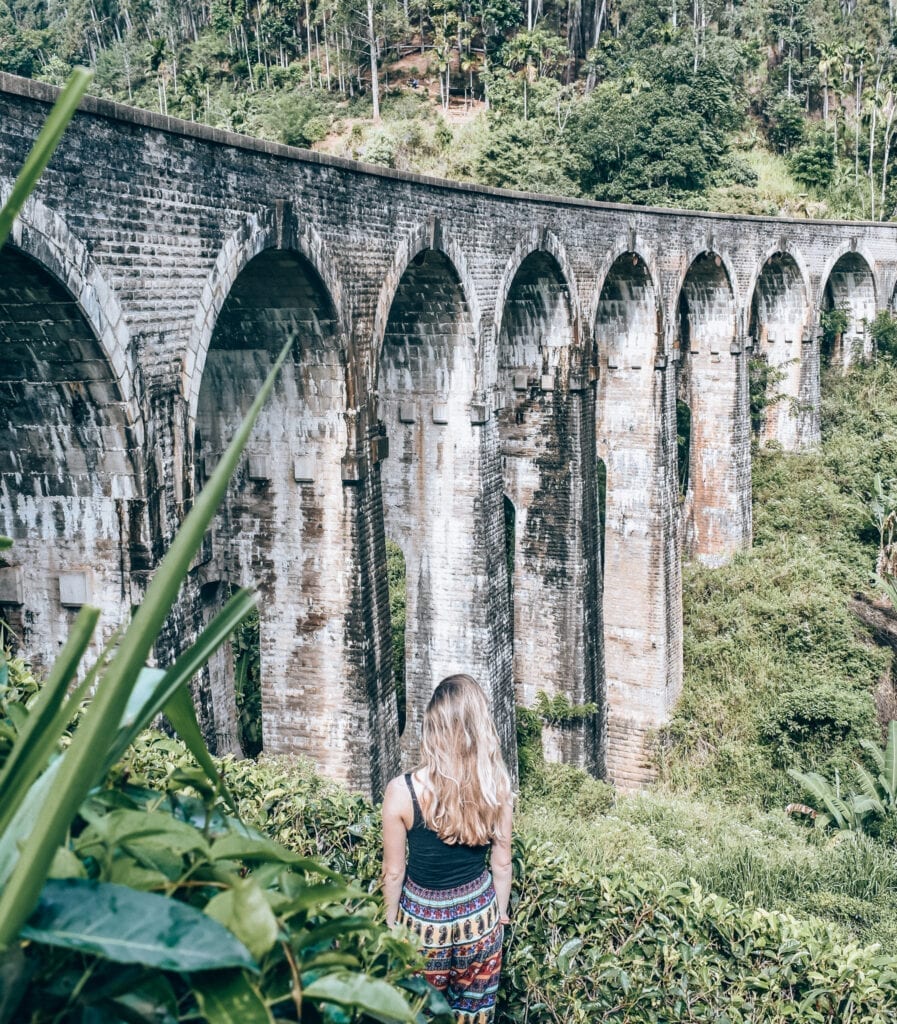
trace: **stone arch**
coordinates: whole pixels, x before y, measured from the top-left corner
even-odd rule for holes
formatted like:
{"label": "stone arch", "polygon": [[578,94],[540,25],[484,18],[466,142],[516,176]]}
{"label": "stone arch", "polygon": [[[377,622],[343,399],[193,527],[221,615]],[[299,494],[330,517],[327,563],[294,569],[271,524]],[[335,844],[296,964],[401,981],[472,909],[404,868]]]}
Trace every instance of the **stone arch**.
{"label": "stone arch", "polygon": [[241,273],[254,258],[267,249],[282,249],[297,252],[311,265],[325,287],[334,310],[339,331],[344,333],[348,318],[340,279],[325,243],[316,230],[290,211],[280,217],[277,210],[267,210],[247,217],[224,242],[203,288],[186,348],[183,369],[183,390],[187,403],[190,422],[194,422],[208,349],[222,309]]}
{"label": "stone arch", "polygon": [[[347,447],[347,382],[340,314],[325,282],[301,245],[265,246],[258,235],[242,252],[259,251],[243,264],[223,302],[203,356],[202,383],[195,400],[195,470],[199,487],[230,439],[287,338],[293,338],[293,349],[262,412],[217,516],[194,576],[205,592],[220,592],[208,584],[258,585],[263,742],[265,751],[305,753],[327,774],[363,789],[371,789],[371,748],[368,697],[353,658],[363,645],[362,624],[351,614],[358,560],[354,511],[343,482],[343,462]],[[227,672],[206,681],[204,704],[213,710],[205,726],[224,750],[237,750],[234,698]],[[197,617],[207,617],[216,610],[199,607]]]}
{"label": "stone arch", "polygon": [[[690,412],[688,486],[682,502],[685,550],[706,564],[721,564],[750,539],[749,429],[746,396],[746,375],[737,338],[737,310],[731,273],[718,253],[706,250],[695,257],[683,278],[677,304],[677,401],[685,404]],[[677,404],[677,424],[680,418]]]}
{"label": "stone arch", "polygon": [[519,241],[501,276],[496,295],[494,315],[494,338],[500,338],[508,294],[522,264],[536,253],[542,253],[552,258],[566,290],[572,329],[572,344],[577,347],[581,342],[582,332],[582,315],[575,275],[565,249],[554,233],[546,229],[534,227],[527,236]]}
{"label": "stone arch", "polygon": [[[71,230],[63,218],[36,198],[30,197],[14,222],[8,244],[19,250],[39,265],[73,297],[84,319],[88,323],[109,366],[125,406],[136,444],[143,445],[144,425],[140,409],[135,356],[131,346],[131,335],[117,296],[105,278],[84,244]],[[0,207],[11,189],[0,186]]]}
{"label": "stone arch", "polygon": [[847,314],[847,328],[830,336],[822,332],[820,357],[825,364],[846,368],[856,361],[868,359],[872,357],[872,336],[866,325],[874,320],[877,310],[877,288],[871,261],[861,252],[850,248],[831,260],[821,280],[818,305],[820,313],[842,308]]}
{"label": "stone arch", "polygon": [[[571,353],[578,343],[574,307],[567,281],[557,258],[545,248],[535,248],[516,262],[513,278],[498,291],[505,299],[497,312],[498,407],[496,415],[503,470],[503,490],[515,508],[516,555],[512,585],[513,668],[518,703],[532,708],[539,692],[564,696],[574,704],[595,703],[603,706],[603,691],[592,623],[600,621],[600,576],[594,462],[594,407],[588,383],[571,375]],[[595,722],[585,721],[545,734],[545,756],[602,772],[597,739],[604,732]]]}
{"label": "stone arch", "polygon": [[63,221],[32,201],[0,255],[0,391],[0,531],[16,541],[0,569],[0,616],[13,626],[37,666],[49,665],[68,633],[75,610],[86,604],[98,605],[102,613],[97,645],[122,622],[139,593],[131,570],[147,568],[144,487],[139,445],[144,435],[130,368],[127,334],[118,305],[83,246],[69,233]]}
{"label": "stone arch", "polygon": [[[446,259],[457,277],[464,299],[471,337],[479,347],[478,327],[481,317],[479,300],[463,249],[438,218],[434,217],[420,224],[404,238],[397,250],[391,266],[384,276],[375,309],[373,327],[373,380],[377,382],[387,324],[398,289],[410,265],[424,252],[428,250],[441,253]],[[478,373],[482,361],[477,347],[477,365]]]}
{"label": "stone arch", "polygon": [[674,523],[676,486],[673,471],[672,437],[673,397],[669,394],[664,356],[658,357],[663,325],[657,286],[646,260],[630,249],[616,255],[605,273],[595,306],[594,329],[601,371],[597,404],[597,457],[604,462],[606,475],[603,613],[607,695],[608,775],[622,786],[639,785],[644,776],[644,745],[647,734],[665,721],[678,691],[681,667],[679,572]]}
{"label": "stone arch", "polygon": [[651,369],[663,343],[663,314],[659,290],[655,283],[656,278],[647,260],[638,252],[626,249],[614,258],[601,279],[592,319],[601,368],[610,370],[627,369],[634,370]]}
{"label": "stone arch", "polygon": [[752,345],[752,359],[764,361],[769,368],[762,374],[754,374],[757,381],[767,380],[766,399],[770,404],[766,405],[754,425],[762,438],[776,441],[789,451],[798,448],[802,443],[798,405],[802,390],[802,344],[808,340],[812,313],[805,270],[791,251],[776,249],[769,253],[755,276],[747,316],[747,333]]}
{"label": "stone arch", "polygon": [[404,267],[395,281],[391,271],[380,297],[389,304],[378,312],[374,347],[379,354],[375,373],[378,414],[389,439],[389,458],[379,465],[385,532],[403,550],[406,561],[406,724],[402,742],[406,760],[416,756],[424,707],[439,679],[456,671],[476,676],[492,698],[500,733],[513,750],[513,701],[499,684],[501,664],[486,652],[496,650],[495,634],[500,630],[488,595],[506,586],[503,553],[489,532],[500,516],[500,491],[486,492],[483,434],[487,414],[470,403],[478,370],[474,317],[463,276],[467,271],[446,254],[452,247],[431,221],[429,233],[416,233],[395,267]]}

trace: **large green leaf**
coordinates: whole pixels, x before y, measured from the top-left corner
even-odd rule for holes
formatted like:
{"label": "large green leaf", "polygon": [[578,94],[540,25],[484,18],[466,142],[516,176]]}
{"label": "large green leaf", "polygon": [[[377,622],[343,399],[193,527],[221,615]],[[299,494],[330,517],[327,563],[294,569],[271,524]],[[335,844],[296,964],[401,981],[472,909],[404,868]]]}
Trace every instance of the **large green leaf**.
{"label": "large green leaf", "polygon": [[0,550],[7,550],[13,546],[13,541],[11,538],[4,536],[0,536]]}
{"label": "large green leaf", "polygon": [[201,1013],[209,1024],[273,1024],[273,1019],[256,986],[241,973],[232,972],[224,973],[217,972],[200,978],[191,978]]}
{"label": "large green leaf", "polygon": [[897,800],[897,721],[891,721],[889,725],[889,734],[884,757],[885,761],[883,774],[885,786],[892,808]]}
{"label": "large green leaf", "polygon": [[246,947],[219,923],[200,911],[179,901],[113,884],[72,879],[46,882],[37,909],[21,931],[21,937],[43,944],[87,953],[120,963],[137,963],[149,967],[182,973],[233,967],[255,970],[256,965]]}
{"label": "large green leaf", "polygon": [[82,67],[74,69],[65,87],[60,94],[26,160],[5,205],[0,211],[0,249],[4,245],[9,235],[14,220],[46,167],[93,76],[91,71]]}
{"label": "large green leaf", "polygon": [[363,974],[351,974],[335,973],[322,976],[303,989],[303,997],[311,1000],[329,1002],[358,1009],[384,1020],[414,1022],[415,1016],[410,1006],[394,987],[382,980],[369,977]]}
{"label": "large green leaf", "polygon": [[232,886],[212,898],[205,906],[205,913],[218,921],[239,938],[257,960],[261,960],[273,947],[277,941],[279,930],[278,922],[263,892],[252,878],[236,879]]}
{"label": "large green leaf", "polygon": [[260,411],[294,342],[286,342],[243,422],[176,535],[169,550],[155,574],[142,603],[100,679],[95,694],[64,757],[64,767],[43,806],[34,827],[24,843],[22,854],[0,896],[0,950],[11,942],[36,905],[54,855],[81,803],[104,774],[105,754],[115,739],[132,689],[177,596],[183,580],[222,499]]}
{"label": "large green leaf", "polygon": [[213,856],[220,861],[230,859],[247,861],[272,862],[288,864],[295,869],[318,874],[331,879],[340,879],[339,875],[313,859],[304,857],[265,837],[256,837],[235,832],[230,832],[214,841],[212,849]]}

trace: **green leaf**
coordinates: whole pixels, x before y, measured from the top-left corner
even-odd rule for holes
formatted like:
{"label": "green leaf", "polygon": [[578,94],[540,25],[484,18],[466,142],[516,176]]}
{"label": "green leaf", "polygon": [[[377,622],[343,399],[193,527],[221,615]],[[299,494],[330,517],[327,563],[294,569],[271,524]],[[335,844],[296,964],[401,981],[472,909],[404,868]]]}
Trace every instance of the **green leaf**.
{"label": "green leaf", "polygon": [[185,575],[224,494],[261,409],[271,391],[278,374],[294,343],[291,338],[284,346],[240,427],[185,519],[150,584],[143,601],[97,685],[96,692],[63,759],[65,768],[58,773],[56,786],[50,791],[10,878],[0,894],[0,950],[14,938],[36,904],[54,854],[85,797],[104,775],[105,754],[116,737],[130,693],[178,594]]}
{"label": "green leaf", "polygon": [[149,967],[181,973],[232,967],[255,970],[256,966],[247,949],[224,927],[200,911],[176,900],[108,883],[69,879],[46,882],[35,912],[21,931],[21,936],[37,943],[88,953],[119,963],[138,963]]}
{"label": "green leaf", "polygon": [[273,947],[277,940],[279,931],[278,923],[262,891],[252,878],[236,879],[233,886],[212,898],[205,907],[205,913],[229,929],[249,950],[256,960],[261,960]]}
{"label": "green leaf", "polygon": [[191,979],[200,1010],[208,1024],[273,1024],[273,1018],[256,986],[241,973],[214,972],[201,978]]}
{"label": "green leaf", "polygon": [[[28,156],[6,203],[0,212],[0,249],[5,244],[15,219],[45,169],[82,98],[93,76],[90,70],[79,67],[74,69],[66,85],[60,94]],[[0,548],[9,546],[1,543]]]}
{"label": "green leaf", "polygon": [[363,974],[351,974],[335,973],[322,976],[303,989],[303,997],[312,1000],[335,1003],[344,1006],[353,1007],[388,1020],[413,1022],[415,1018],[413,1011],[398,990],[383,980],[369,977]]}
{"label": "green leaf", "polygon": [[116,763],[139,733],[148,726],[159,713],[164,711],[178,733],[214,785],[233,805],[223,781],[206,746],[199,728],[188,686],[190,681],[212,655],[228,638],[234,629],[255,606],[256,594],[248,588],[237,591],[204,630],[196,642],[176,660],[175,664],[166,670],[145,668],[141,670],[124,712],[118,735],[107,757],[107,766]]}
{"label": "green leaf", "polygon": [[0,550],[6,550],[12,547],[14,542],[11,538],[4,536],[0,536]]}
{"label": "green leaf", "polygon": [[892,807],[897,799],[897,721],[891,721],[889,725],[889,731],[887,744],[885,752],[884,777],[885,785]]}
{"label": "green leaf", "polygon": [[275,862],[289,865],[295,869],[321,875],[335,880],[341,877],[312,858],[303,857],[267,838],[257,838],[232,832],[214,841],[212,848],[212,856],[217,859],[228,859],[246,861]]}

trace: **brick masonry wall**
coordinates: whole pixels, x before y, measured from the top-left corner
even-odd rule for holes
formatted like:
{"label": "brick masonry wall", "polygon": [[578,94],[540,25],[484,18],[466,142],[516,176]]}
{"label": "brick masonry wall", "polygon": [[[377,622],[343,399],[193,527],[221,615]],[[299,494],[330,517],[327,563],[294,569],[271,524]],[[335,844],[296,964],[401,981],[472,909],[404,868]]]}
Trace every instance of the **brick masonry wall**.
{"label": "brick masonry wall", "polygon": [[[532,251],[526,294],[533,307],[566,289],[570,342],[556,384],[521,444],[533,452],[561,430],[570,441],[554,469],[565,479],[554,536],[532,571],[549,573],[565,563],[569,584],[543,587],[545,620],[566,624],[544,671],[571,695],[607,692],[606,764],[596,764],[616,781],[636,787],[649,776],[643,743],[666,718],[682,682],[680,561],[683,535],[706,561],[721,560],[750,538],[745,353],[722,349],[717,363],[689,370],[713,408],[700,415],[702,494],[696,488],[684,524],[676,486],[676,344],[682,288],[696,259],[718,256],[724,272],[704,280],[702,302],[712,311],[734,309],[735,347],[760,349],[785,372],[789,396],[767,419],[767,435],[790,447],[813,444],[818,437],[818,311],[834,300],[858,317],[891,304],[897,268],[894,226],[722,216],[555,200],[375,169],[88,99],[17,225],[10,252],[27,256],[40,271],[35,303],[41,331],[53,323],[50,281],[64,290],[85,323],[63,330],[59,341],[95,344],[98,359],[72,360],[71,380],[42,384],[27,403],[12,404],[22,378],[14,368],[41,348],[39,334],[10,338],[27,353],[7,357],[1,387],[6,455],[0,472],[0,526],[20,541],[8,566],[0,569],[0,609],[26,620],[46,657],[59,644],[70,611],[60,603],[58,574],[88,560],[110,576],[94,594],[108,632],[139,598],[192,497],[204,454],[194,445],[203,417],[217,417],[222,435],[262,370],[247,341],[227,363],[221,315],[278,321],[277,335],[306,332],[291,376],[283,382],[215,528],[211,562],[221,561],[229,580],[261,577],[270,622],[263,652],[266,749],[307,750],[329,773],[375,793],[398,764],[399,738],[391,677],[384,534],[401,529],[413,566],[413,722],[440,672],[465,669],[479,675],[492,700],[509,758],[513,755],[513,647],[504,553],[500,331],[515,275]],[[87,444],[111,467],[113,451],[135,468],[118,474],[133,484],[112,494],[111,475],[90,474],[89,494],[69,495],[84,447],[64,424],[36,461],[21,465],[8,458],[38,426],[73,416],[71,394],[83,394],[89,422],[122,411]],[[0,75],[0,197],[6,195],[55,93],[48,86]],[[251,261],[272,250],[291,254],[333,314],[327,332],[303,328],[317,300],[296,296],[284,322],[273,315],[285,290]],[[200,564],[159,645],[158,659],[167,661],[190,640],[218,583]],[[595,456],[608,465],[603,604],[596,569]],[[61,484],[57,495],[43,492],[42,532],[15,510],[52,465]],[[224,743],[227,677],[207,682],[197,696]],[[0,277],[0,311],[18,328],[21,311],[11,310],[11,281]],[[266,457],[276,475],[253,481],[251,458]],[[296,478],[296,461],[315,455],[314,482]],[[27,576],[23,564],[39,546],[47,552],[39,573]],[[251,306],[224,308],[254,280]],[[596,726],[590,747],[604,758],[604,726]],[[417,363],[401,367],[395,355],[415,348]],[[415,421],[403,422],[400,404],[415,404]]]}

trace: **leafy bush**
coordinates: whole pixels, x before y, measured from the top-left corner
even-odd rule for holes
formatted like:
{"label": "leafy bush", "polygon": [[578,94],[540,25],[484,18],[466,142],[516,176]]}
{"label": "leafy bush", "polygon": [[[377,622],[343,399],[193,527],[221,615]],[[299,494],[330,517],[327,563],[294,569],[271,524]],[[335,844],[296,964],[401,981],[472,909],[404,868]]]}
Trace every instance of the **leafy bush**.
{"label": "leafy bush", "polygon": [[683,694],[670,724],[659,736],[658,756],[662,778],[679,790],[725,795],[736,800],[756,800],[762,807],[783,806],[794,797],[788,766],[832,776],[836,769],[844,775],[861,754],[861,739],[877,740],[873,693],[890,668],[891,651],[876,646],[848,607],[853,593],[868,589],[880,538],[868,512],[876,474],[891,476],[897,456],[897,370],[888,364],[857,368],[828,382],[822,405],[823,442],[820,451],[792,455],[764,448],[754,452],[754,547],[717,570],[688,565],[684,570],[685,654]]}
{"label": "leafy bush", "polygon": [[[866,838],[823,849],[783,816],[737,811],[659,795],[613,799],[612,789],[569,767],[547,766],[537,780],[524,784],[514,846],[515,880],[498,1019],[503,1023],[613,1020],[630,1022],[715,1021],[795,1021],[884,1020],[897,1008],[893,961],[852,941],[845,928],[759,909],[761,899],[805,907],[814,898],[830,917],[851,912],[868,918],[897,891],[897,864]],[[223,761],[222,772],[246,821],[275,835],[298,855],[318,855],[370,891],[378,885],[381,839],[378,815],[367,802],[317,778],[306,763],[292,759],[263,757],[258,763]],[[175,784],[186,754],[178,742],[149,734],[128,757],[126,771],[161,788]],[[709,894],[714,885],[732,898]]]}
{"label": "leafy bush", "polygon": [[817,125],[809,134],[808,138],[791,154],[790,167],[795,179],[809,189],[823,190],[831,184],[835,167],[835,147],[833,135],[823,127]]}
{"label": "leafy bush", "polygon": [[880,356],[892,362],[897,361],[897,318],[889,310],[880,310],[869,325],[876,353]]}

